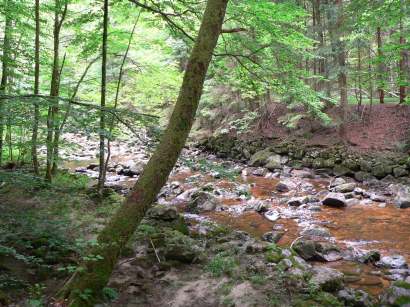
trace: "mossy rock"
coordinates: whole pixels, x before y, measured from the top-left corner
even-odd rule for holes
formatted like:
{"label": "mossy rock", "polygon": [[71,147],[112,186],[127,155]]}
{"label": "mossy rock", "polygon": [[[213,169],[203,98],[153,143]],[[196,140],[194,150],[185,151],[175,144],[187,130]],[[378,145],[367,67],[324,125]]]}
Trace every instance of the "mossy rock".
{"label": "mossy rock", "polygon": [[272,152],[270,148],[266,148],[266,149],[259,151],[252,155],[251,159],[250,160],[250,165],[253,166],[263,166],[268,162],[268,158],[272,155]]}
{"label": "mossy rock", "polygon": [[390,165],[380,163],[375,165],[372,170],[372,174],[378,179],[381,179],[387,176],[388,175],[392,174],[393,170],[393,167]]}

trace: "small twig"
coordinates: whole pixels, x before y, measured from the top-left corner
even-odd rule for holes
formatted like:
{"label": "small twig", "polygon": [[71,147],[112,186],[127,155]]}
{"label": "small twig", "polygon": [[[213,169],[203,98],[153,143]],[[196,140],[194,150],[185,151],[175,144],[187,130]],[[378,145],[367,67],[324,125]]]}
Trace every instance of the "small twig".
{"label": "small twig", "polygon": [[161,261],[155,247],[153,242],[151,238],[149,239],[152,246],[154,250],[154,252],[158,261],[158,263],[161,263]]}
{"label": "small twig", "polygon": [[297,237],[292,243],[291,242],[290,249],[292,249],[294,244],[300,239],[304,237],[303,236],[299,236],[301,237]]}

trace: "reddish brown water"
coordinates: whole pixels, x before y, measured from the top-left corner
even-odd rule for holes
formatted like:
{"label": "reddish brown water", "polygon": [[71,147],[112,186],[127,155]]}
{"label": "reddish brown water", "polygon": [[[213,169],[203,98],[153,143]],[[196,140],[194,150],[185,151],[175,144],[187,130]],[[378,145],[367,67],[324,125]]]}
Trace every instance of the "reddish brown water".
{"label": "reddish brown water", "polygon": [[403,255],[410,261],[410,210],[398,209],[391,205],[384,208],[377,207],[377,205],[370,205],[364,206],[358,205],[342,209],[326,208],[318,215],[318,219],[322,220],[331,221],[329,227],[333,236],[338,240],[349,241],[377,241],[370,244],[366,244],[366,249],[375,249],[379,250],[383,253],[390,254],[397,253]]}

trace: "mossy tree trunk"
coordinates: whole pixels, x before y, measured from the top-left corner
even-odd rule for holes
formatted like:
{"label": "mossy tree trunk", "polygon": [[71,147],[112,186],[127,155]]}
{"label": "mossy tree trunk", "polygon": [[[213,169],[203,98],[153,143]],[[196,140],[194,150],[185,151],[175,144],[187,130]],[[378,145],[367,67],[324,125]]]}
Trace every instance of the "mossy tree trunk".
{"label": "mossy tree trunk", "polygon": [[128,241],[167,180],[184,146],[194,121],[209,64],[220,33],[227,6],[228,0],[208,0],[199,32],[188,63],[178,99],[166,130],[161,141],[137,182],[122,206],[118,210],[109,223],[98,236],[98,246],[91,250],[90,254],[100,256],[98,260],[83,263],[82,268],[73,276],[59,294],[68,301],[69,306],[91,306],[93,301],[83,301],[79,295],[86,291],[92,295],[98,294],[108,281],[122,249]]}

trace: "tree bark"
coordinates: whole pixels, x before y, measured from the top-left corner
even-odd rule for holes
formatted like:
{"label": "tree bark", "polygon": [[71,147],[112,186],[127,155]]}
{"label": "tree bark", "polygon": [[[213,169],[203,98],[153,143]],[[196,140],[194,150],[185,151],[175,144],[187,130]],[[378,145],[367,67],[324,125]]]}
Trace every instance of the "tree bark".
{"label": "tree bark", "polygon": [[[3,43],[3,53],[2,72],[2,76],[0,86],[0,94],[5,94],[8,86],[9,70],[11,46],[11,37],[12,21],[9,10],[11,6],[10,0],[5,0],[5,23]],[[0,103],[0,167],[3,161],[4,133],[5,104],[5,100],[1,100]]]}
{"label": "tree bark", "polygon": [[92,301],[85,302],[77,295],[86,289],[90,290],[94,296],[106,285],[122,249],[132,235],[162,187],[166,182],[184,146],[194,121],[199,101],[202,94],[203,86],[210,61],[222,27],[228,0],[208,0],[199,33],[190,57],[178,98],[167,128],[157,148],[134,187],[123,204],[98,236],[98,245],[90,252],[95,255],[100,255],[102,259],[83,263],[82,269],[77,272],[66,285],[60,294],[68,300],[69,306],[92,306]]}
{"label": "tree bark", "polygon": [[[34,95],[39,95],[39,87],[40,65],[39,55],[40,51],[40,0],[35,0],[35,22],[36,26],[35,31],[35,54],[34,58],[35,62],[34,83]],[[39,165],[37,151],[38,128],[39,124],[40,114],[39,105],[36,100],[34,107],[34,118],[32,136],[32,158],[33,170],[36,175],[40,174],[39,173]]]}
{"label": "tree bark", "polygon": [[50,96],[55,98],[48,110],[47,121],[47,162],[46,173],[45,177],[47,181],[52,181],[52,169],[54,158],[54,134],[57,116],[58,116],[58,104],[59,88],[60,80],[59,82],[60,75],[59,54],[60,34],[62,25],[67,11],[67,6],[68,4],[66,0],[65,3],[64,8],[60,19],[61,0],[55,0],[54,17],[53,40],[53,62],[51,83],[50,90]]}
{"label": "tree bark", "polygon": [[399,103],[401,104],[405,103],[406,97],[406,82],[408,82],[408,72],[406,72],[406,63],[407,51],[404,46],[406,42],[404,35],[403,22],[403,1],[401,1],[401,5],[400,26],[400,37],[399,42],[402,48],[400,55],[399,70],[399,99],[400,99]]}
{"label": "tree bark", "polygon": [[100,115],[99,139],[100,137],[99,148],[99,173],[97,190],[100,194],[104,186],[105,176],[104,177],[105,163],[105,129],[106,125],[105,120],[105,113],[103,110],[106,105],[106,83],[107,51],[108,25],[109,4],[108,0],[104,0],[104,5],[103,12],[104,10],[103,25],[102,48],[102,68],[101,91],[101,99],[100,104],[101,108]]}
{"label": "tree bark", "polygon": [[384,88],[384,74],[385,70],[383,62],[382,42],[382,38],[381,27],[377,27],[377,42],[378,62],[378,74],[379,74],[378,78],[379,84],[378,83],[379,100],[380,104],[384,104],[384,99],[385,95]]}
{"label": "tree bark", "polygon": [[342,116],[340,128],[339,132],[342,137],[345,135],[345,127],[347,119],[347,109],[348,105],[347,88],[347,78],[346,59],[345,44],[341,38],[342,32],[343,14],[343,0],[336,0],[335,3],[337,7],[337,20],[334,28],[333,29],[334,31],[335,47],[338,66],[338,81],[340,96],[340,107],[342,112]]}

